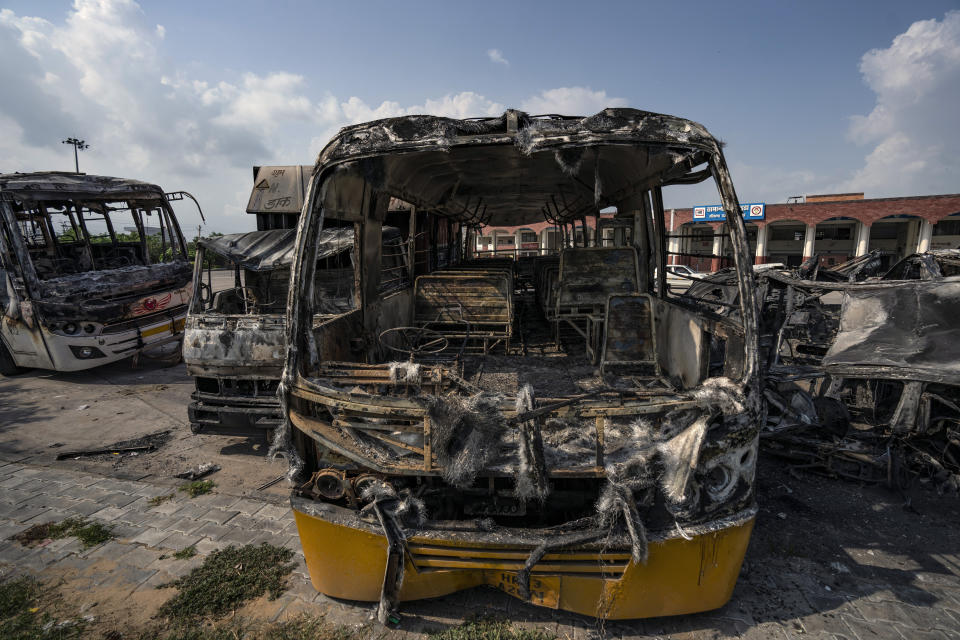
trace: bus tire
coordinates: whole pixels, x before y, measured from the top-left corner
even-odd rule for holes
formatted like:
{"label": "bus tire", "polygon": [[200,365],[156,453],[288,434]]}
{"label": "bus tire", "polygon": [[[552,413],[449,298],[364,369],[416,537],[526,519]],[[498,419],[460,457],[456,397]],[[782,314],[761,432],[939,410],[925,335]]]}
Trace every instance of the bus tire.
{"label": "bus tire", "polygon": [[13,376],[25,372],[27,369],[16,365],[12,356],[4,344],[0,341],[0,375],[7,376]]}

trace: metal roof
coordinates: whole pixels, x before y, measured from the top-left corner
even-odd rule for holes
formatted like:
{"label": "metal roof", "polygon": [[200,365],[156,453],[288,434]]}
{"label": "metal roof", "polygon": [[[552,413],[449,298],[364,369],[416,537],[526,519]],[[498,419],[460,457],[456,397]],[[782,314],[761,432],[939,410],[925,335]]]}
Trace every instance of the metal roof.
{"label": "metal roof", "polygon": [[34,172],[26,173],[0,174],[0,191],[12,193],[18,197],[32,199],[69,199],[77,197],[154,197],[163,196],[164,191],[157,185],[136,180],[115,177],[61,172]]}
{"label": "metal roof", "polygon": [[[291,265],[293,259],[297,229],[276,229],[234,234],[199,239],[199,245],[224,257],[245,269],[253,271],[273,270]],[[352,226],[322,229],[318,242],[317,259],[323,259],[352,249],[354,244],[354,230]],[[392,227],[383,227],[383,242],[395,242],[401,239],[398,229]]]}
{"label": "metal roof", "polygon": [[573,220],[604,206],[616,205],[647,185],[669,184],[675,181],[695,182],[707,177],[709,173],[690,171],[720,152],[718,143],[702,125],[682,118],[627,108],[609,108],[589,117],[535,116],[509,109],[501,117],[463,120],[421,115],[384,119],[344,128],[321,151],[313,175],[328,175],[341,187],[327,189],[328,210],[341,206],[332,198],[356,199],[357,177],[377,191],[464,222],[515,227],[545,220],[546,216]]}

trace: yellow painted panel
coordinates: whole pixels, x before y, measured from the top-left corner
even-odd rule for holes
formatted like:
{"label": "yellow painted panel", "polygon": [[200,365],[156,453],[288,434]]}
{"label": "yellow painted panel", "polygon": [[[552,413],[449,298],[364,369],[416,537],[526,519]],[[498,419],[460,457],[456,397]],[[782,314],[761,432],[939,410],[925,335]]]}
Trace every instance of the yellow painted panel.
{"label": "yellow painted panel", "polygon": [[[531,600],[534,604],[612,619],[625,619],[683,614],[709,610],[723,606],[731,596],[749,540],[754,519],[744,524],[695,537],[691,540],[677,539],[650,543],[647,564],[629,563],[621,578],[572,575],[568,568],[561,576],[538,573],[531,578]],[[384,536],[327,521],[293,510],[312,583],[317,590],[330,596],[363,601],[379,600],[385,565],[387,543]],[[408,557],[401,595],[402,601],[440,596],[481,584],[488,584],[519,598],[515,572],[502,570],[505,564],[502,557],[481,558],[470,552],[470,568],[415,570]],[[438,544],[434,540],[413,538],[409,542],[414,549],[419,544]],[[522,548],[499,547],[513,558]],[[472,552],[481,545],[465,544]],[[452,550],[458,545],[442,541]],[[599,573],[602,567],[598,563],[592,568]],[[575,563],[581,571],[585,563]],[[617,550],[616,556],[622,557],[622,550]]]}

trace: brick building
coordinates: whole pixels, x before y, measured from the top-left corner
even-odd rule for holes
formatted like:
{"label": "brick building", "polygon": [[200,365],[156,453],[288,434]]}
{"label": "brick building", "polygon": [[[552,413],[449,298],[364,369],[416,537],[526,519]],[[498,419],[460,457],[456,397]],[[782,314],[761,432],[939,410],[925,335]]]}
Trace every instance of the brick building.
{"label": "brick building", "polygon": [[[960,247],[960,194],[865,199],[863,193],[808,195],[784,204],[765,204],[764,220],[748,221],[746,227],[751,251],[757,264],[778,262],[793,266],[816,254],[826,267],[875,250],[881,250],[889,266],[906,255],[931,249]],[[729,254],[729,241],[722,222],[694,221],[692,208],[665,210],[665,224],[669,233],[668,248],[671,263],[686,264],[700,270],[715,270],[726,263],[721,257]],[[477,238],[477,251],[499,254],[533,255],[555,251],[562,243],[561,231],[554,225],[544,222],[524,227],[508,228],[484,227]],[[587,217],[587,237],[590,244],[594,242],[594,218]],[[578,224],[576,244],[583,245],[582,228]]]}

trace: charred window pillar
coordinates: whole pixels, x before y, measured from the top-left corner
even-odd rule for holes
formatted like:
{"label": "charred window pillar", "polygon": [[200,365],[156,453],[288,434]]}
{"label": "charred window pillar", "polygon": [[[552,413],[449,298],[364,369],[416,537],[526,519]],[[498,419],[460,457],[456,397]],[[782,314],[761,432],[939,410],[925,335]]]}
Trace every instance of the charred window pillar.
{"label": "charred window pillar", "polygon": [[365,186],[367,192],[364,202],[363,220],[359,225],[357,237],[359,243],[357,265],[359,276],[360,308],[363,309],[364,328],[368,332],[376,331],[377,318],[379,314],[379,293],[382,265],[382,248],[381,244],[382,224],[387,208],[389,197],[375,194],[370,187]]}

